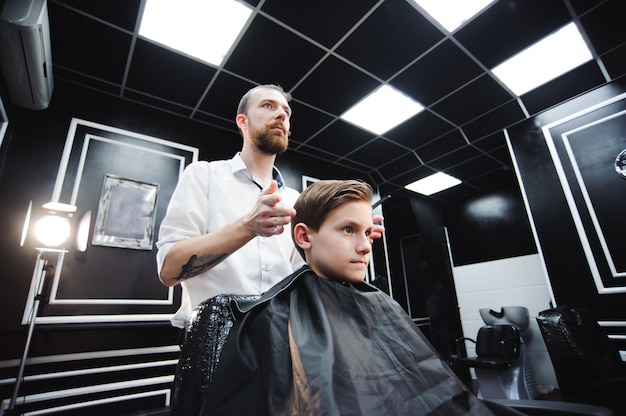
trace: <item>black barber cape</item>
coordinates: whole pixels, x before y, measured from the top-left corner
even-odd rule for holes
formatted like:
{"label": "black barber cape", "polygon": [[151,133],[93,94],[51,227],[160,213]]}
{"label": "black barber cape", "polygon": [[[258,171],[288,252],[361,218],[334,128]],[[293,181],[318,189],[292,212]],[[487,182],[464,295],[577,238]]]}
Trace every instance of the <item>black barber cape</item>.
{"label": "black barber cape", "polygon": [[492,414],[463,384],[440,358],[431,345],[403,309],[385,293],[365,283],[346,285],[320,278],[305,266],[276,285],[255,302],[232,304],[236,320],[225,346],[202,410],[201,415],[464,415]]}

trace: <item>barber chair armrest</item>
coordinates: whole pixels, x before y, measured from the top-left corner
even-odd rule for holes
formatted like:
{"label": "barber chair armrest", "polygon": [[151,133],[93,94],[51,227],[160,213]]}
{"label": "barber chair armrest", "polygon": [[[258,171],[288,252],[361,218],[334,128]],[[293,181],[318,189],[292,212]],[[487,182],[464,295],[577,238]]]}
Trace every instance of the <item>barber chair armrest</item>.
{"label": "barber chair armrest", "polygon": [[473,343],[474,344],[476,344],[476,340],[466,337],[460,337],[455,340],[456,348],[456,357],[459,358],[467,358],[467,354],[463,351],[465,351],[464,344],[465,341],[469,341]]}

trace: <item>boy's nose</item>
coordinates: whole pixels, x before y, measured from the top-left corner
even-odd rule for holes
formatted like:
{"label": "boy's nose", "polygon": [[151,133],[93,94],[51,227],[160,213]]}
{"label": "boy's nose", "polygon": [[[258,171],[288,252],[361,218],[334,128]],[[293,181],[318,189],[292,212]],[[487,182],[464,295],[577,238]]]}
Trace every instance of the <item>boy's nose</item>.
{"label": "boy's nose", "polygon": [[362,253],[367,253],[371,252],[371,245],[369,237],[365,236],[359,243],[357,250]]}

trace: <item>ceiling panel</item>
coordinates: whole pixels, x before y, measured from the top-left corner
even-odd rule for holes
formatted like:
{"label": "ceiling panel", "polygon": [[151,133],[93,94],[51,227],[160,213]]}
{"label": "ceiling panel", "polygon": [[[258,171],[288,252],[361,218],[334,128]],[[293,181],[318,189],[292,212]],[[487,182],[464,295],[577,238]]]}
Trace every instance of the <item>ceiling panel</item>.
{"label": "ceiling panel", "polygon": [[414,152],[405,152],[402,156],[396,159],[391,163],[384,165],[377,170],[380,172],[382,178],[389,180],[394,178],[402,174],[412,170],[422,165],[422,163]]}
{"label": "ceiling panel", "polygon": [[296,5],[293,0],[266,0],[261,8],[261,12],[270,16],[278,21],[287,23],[296,32],[301,33],[303,37],[311,39],[326,48],[331,48],[349,33],[356,24],[366,16],[379,1],[375,0],[345,0],[341,1],[331,0],[318,0],[310,2],[300,2]]}
{"label": "ceiling panel", "polygon": [[596,86],[603,83],[605,79],[604,75],[596,62],[592,61],[571,71],[556,79],[525,94],[521,99],[528,111],[531,115],[536,114],[569,98],[594,88]]}
{"label": "ceiling panel", "polygon": [[[135,45],[133,57],[127,79],[126,87],[133,90],[192,108],[197,104],[215,73],[216,69],[167,49],[146,41],[138,39]],[[176,83],[161,82],[163,80],[180,78],[182,73],[186,82]]]}
{"label": "ceiling panel", "polygon": [[440,116],[430,111],[426,110],[408,120],[386,133],[385,136],[390,139],[399,144],[409,148],[414,149],[431,141],[455,128],[452,124],[446,121]]}
{"label": "ceiling panel", "polygon": [[329,56],[318,65],[313,68],[311,73],[301,81],[293,93],[295,98],[332,114],[339,116],[381,84],[354,66],[333,56]]}
{"label": "ceiling panel", "polygon": [[510,126],[526,118],[523,110],[517,100],[512,100],[498,107],[496,107],[464,125],[462,129],[469,141],[479,140],[486,136]]}
{"label": "ceiling panel", "polygon": [[601,55],[623,44],[626,34],[626,25],[624,22],[625,15],[623,2],[613,1],[613,2],[589,9],[589,12],[582,15],[580,20],[597,54]]}
{"label": "ceiling panel", "polygon": [[484,74],[439,102],[432,107],[433,111],[441,115],[447,120],[458,126],[468,122],[495,108],[508,102],[515,98],[503,88],[493,77],[488,74]]}
{"label": "ceiling panel", "polygon": [[[554,105],[626,75],[626,27],[623,23],[622,0],[499,0],[451,34],[447,32],[410,0],[322,0],[302,3],[291,0],[247,0],[253,14],[222,66],[209,65],[170,50],[137,35],[141,0],[48,0],[56,87],[69,83],[111,94],[238,134],[234,118],[239,97],[251,86],[264,83],[279,83],[293,94],[291,151],[362,171],[384,192],[411,195],[403,185],[438,170],[457,174],[464,185],[428,197],[445,204],[515,179],[502,130]],[[496,65],[572,20],[576,22],[598,58],[518,98],[502,86],[490,71]],[[426,106],[422,112],[380,136],[339,120],[342,113],[382,84],[389,84]]]}
{"label": "ceiling panel", "polygon": [[346,157],[368,166],[375,166],[379,165],[379,160],[394,160],[401,157],[406,153],[406,149],[395,144],[383,138],[377,138],[351,153]]}
{"label": "ceiling panel", "polygon": [[108,25],[100,21],[66,8],[55,6],[53,2],[49,7],[53,64],[87,76],[122,85],[132,40],[132,34]]}
{"label": "ceiling panel", "polygon": [[226,119],[232,121],[236,114],[240,98],[247,91],[256,85],[248,81],[221,71],[216,77],[212,79],[212,83],[209,90],[202,100],[198,108],[199,111],[215,115]]}
{"label": "ceiling panel", "polygon": [[273,83],[282,85],[286,90],[291,90],[325,54],[325,52],[287,29],[261,16],[257,16],[248,28],[224,66],[226,70],[261,84]]}
{"label": "ceiling panel", "polygon": [[408,3],[404,1],[387,1],[380,4],[350,35],[337,49],[337,53],[352,62],[381,80],[385,80],[397,73],[430,48],[445,36],[432,25]]}
{"label": "ceiling panel", "polygon": [[414,98],[424,105],[430,105],[440,100],[484,73],[479,64],[451,40],[446,40],[439,44],[391,80],[391,84]]}
{"label": "ceiling panel", "polygon": [[488,136],[484,137],[478,141],[472,142],[472,145],[482,150],[483,152],[488,153],[496,149],[506,146],[505,136],[502,132],[498,132]]}
{"label": "ceiling panel", "polygon": [[365,145],[376,137],[374,134],[363,130],[341,120],[337,120],[321,131],[305,143],[309,146],[317,147],[337,156],[342,157]]}
{"label": "ceiling panel", "polygon": [[132,33],[138,21],[137,17],[141,4],[141,0],[122,0],[100,1],[66,0],[62,3],[77,13],[82,13],[91,18],[100,20],[111,24],[121,29],[124,29]]}
{"label": "ceiling panel", "polygon": [[561,1],[529,0],[514,1],[508,0],[502,0],[494,3],[485,11],[459,30],[455,37],[470,53],[488,69],[492,68],[572,20],[565,3]]}
{"label": "ceiling panel", "polygon": [[422,160],[426,163],[441,157],[457,149],[465,147],[467,143],[459,130],[454,130],[447,134],[440,137],[417,149],[416,152],[420,158]]}

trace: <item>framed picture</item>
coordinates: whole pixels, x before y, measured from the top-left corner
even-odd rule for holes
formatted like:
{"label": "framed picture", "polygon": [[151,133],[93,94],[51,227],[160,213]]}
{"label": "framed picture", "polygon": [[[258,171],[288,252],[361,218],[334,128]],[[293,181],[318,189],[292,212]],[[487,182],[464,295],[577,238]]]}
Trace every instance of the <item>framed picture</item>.
{"label": "framed picture", "polygon": [[320,179],[312,177],[306,175],[302,175],[302,190],[306,189],[309,186],[313,183],[319,181],[320,181]]}
{"label": "framed picture", "polygon": [[127,179],[107,174],[104,181],[98,208],[92,242],[96,245],[144,250],[152,250],[155,228],[155,219],[157,198],[159,185],[155,184]]}

